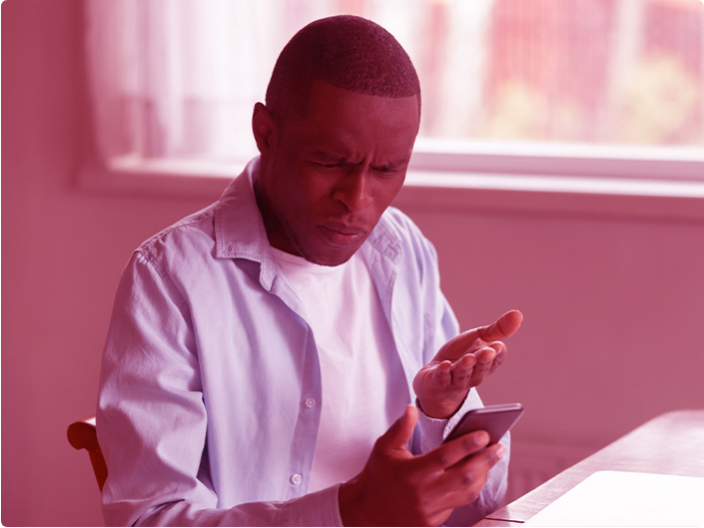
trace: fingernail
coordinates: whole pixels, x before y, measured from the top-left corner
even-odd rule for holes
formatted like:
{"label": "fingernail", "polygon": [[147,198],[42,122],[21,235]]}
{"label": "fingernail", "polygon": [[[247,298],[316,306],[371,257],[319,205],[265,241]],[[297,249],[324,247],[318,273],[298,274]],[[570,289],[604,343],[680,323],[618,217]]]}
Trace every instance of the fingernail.
{"label": "fingernail", "polygon": [[500,459],[504,456],[506,452],[506,448],[502,444],[498,444],[498,446],[496,450],[497,457]]}
{"label": "fingernail", "polygon": [[487,445],[490,439],[489,434],[485,431],[479,431],[477,435],[475,437],[475,441],[477,445]]}

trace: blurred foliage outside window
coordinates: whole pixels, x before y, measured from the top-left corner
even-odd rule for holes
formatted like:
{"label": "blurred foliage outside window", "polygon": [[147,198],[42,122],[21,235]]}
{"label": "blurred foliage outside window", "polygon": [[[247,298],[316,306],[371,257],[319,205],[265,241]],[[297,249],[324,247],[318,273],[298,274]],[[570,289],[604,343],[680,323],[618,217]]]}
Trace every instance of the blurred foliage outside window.
{"label": "blurred foliage outside window", "polygon": [[86,46],[97,139],[102,158],[127,157],[142,159],[189,159],[221,162],[244,161],[257,153],[249,128],[253,103],[262,101],[276,57],[289,38],[309,21],[345,12],[373,19],[393,33],[410,54],[421,78],[424,105],[420,137],[459,140],[562,142],[593,144],[704,147],[704,2],[697,0],[295,0],[208,0],[89,0],[86,4],[88,30]]}

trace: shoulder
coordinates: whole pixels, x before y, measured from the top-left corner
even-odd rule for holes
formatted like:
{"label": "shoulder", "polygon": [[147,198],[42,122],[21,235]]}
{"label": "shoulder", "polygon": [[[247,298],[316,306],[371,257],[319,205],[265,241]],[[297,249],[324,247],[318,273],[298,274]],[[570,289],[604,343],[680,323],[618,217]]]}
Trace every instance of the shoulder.
{"label": "shoulder", "polygon": [[152,236],[141,244],[136,251],[149,261],[169,260],[191,256],[195,253],[212,251],[215,245],[214,214],[216,204],[212,204],[204,209],[188,216]]}
{"label": "shoulder", "polygon": [[154,235],[142,243],[132,254],[122,273],[119,291],[125,290],[121,295],[132,296],[136,290],[142,298],[150,297],[153,302],[161,302],[160,296],[172,298],[182,309],[187,310],[189,294],[194,282],[209,274],[213,267],[215,259],[213,257],[215,248],[214,227],[214,205],[186,217]]}
{"label": "shoulder", "polygon": [[413,258],[417,260],[421,263],[437,262],[437,255],[434,246],[423,234],[419,228],[405,213],[394,207],[389,207],[382,216],[379,223],[382,228],[396,238],[402,249],[403,256],[406,258]]}
{"label": "shoulder", "polygon": [[389,207],[382,216],[370,240],[371,246],[379,253],[392,262],[398,273],[401,280],[407,282],[410,287],[423,287],[423,285],[438,282],[438,262],[436,250],[431,242],[423,234],[419,228],[406,214],[395,208]]}

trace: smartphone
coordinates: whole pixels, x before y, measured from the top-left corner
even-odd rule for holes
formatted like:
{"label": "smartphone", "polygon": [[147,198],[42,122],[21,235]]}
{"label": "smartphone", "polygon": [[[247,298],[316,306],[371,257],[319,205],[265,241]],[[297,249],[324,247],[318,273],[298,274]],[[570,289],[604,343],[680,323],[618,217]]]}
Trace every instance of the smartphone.
{"label": "smartphone", "polygon": [[519,403],[494,405],[472,410],[463,416],[444,441],[447,442],[468,433],[479,430],[483,430],[487,431],[490,437],[490,444],[497,443],[504,434],[514,425],[524,412],[523,406]]}

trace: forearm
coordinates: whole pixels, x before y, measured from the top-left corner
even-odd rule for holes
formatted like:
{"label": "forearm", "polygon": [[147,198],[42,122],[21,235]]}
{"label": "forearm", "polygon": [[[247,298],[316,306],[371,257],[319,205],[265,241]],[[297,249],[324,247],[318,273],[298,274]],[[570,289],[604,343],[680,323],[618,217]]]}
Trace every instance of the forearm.
{"label": "forearm", "polygon": [[137,526],[342,526],[339,512],[338,497],[338,485],[284,502],[255,502],[239,505],[228,509],[208,508],[200,507],[192,502],[182,501],[160,506],[142,516],[137,522]]}
{"label": "forearm", "polygon": [[[506,455],[489,472],[487,481],[478,499],[470,504],[456,509],[444,524],[450,526],[468,526],[474,524],[498,508],[505,495],[507,486],[508,465],[510,454],[510,433],[507,432],[499,442],[506,447]],[[421,452],[426,453],[438,447],[464,415],[471,410],[484,407],[475,389],[471,390],[460,408],[453,416],[446,420],[433,419],[419,412],[419,424],[421,432]]]}

